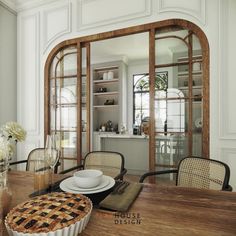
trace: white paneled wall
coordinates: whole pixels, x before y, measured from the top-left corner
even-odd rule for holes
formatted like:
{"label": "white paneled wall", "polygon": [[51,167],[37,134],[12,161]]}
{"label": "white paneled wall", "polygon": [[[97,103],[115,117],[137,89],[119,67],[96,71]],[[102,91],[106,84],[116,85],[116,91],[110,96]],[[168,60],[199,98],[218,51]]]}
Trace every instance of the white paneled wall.
{"label": "white paneled wall", "polygon": [[18,159],[26,159],[29,151],[36,147],[40,146],[39,138],[42,134],[42,129],[40,129],[40,120],[42,111],[40,108],[40,100],[44,97],[40,93],[40,85],[42,81],[40,70],[40,32],[39,21],[40,15],[37,11],[35,12],[30,12],[30,13],[18,18],[18,26],[17,57],[17,64],[18,62],[17,71],[17,119],[20,124],[27,130],[27,137],[26,141],[22,144],[18,145],[18,154],[17,152]]}
{"label": "white paneled wall", "polygon": [[221,77],[219,89],[220,91],[220,139],[232,139],[236,140],[236,131],[235,92],[235,85],[236,87],[235,78],[235,72],[234,68],[236,64],[236,48],[235,44],[236,40],[236,33],[234,24],[236,20],[236,1],[231,0],[224,3],[226,4],[222,4],[221,12],[220,39],[220,49],[219,64],[221,65],[220,76]]}
{"label": "white paneled wall", "polygon": [[103,25],[107,25],[108,21],[109,24],[118,22],[131,19],[143,17],[150,15],[151,11],[151,0],[128,0],[130,1],[124,0],[115,1],[107,0],[80,0],[78,6],[78,13],[77,18],[78,26],[78,30],[85,29],[91,27],[97,27]]}
{"label": "white paneled wall", "polygon": [[18,119],[20,119],[22,124],[27,130],[28,135],[40,135],[39,124],[39,113],[40,115],[39,102],[40,95],[39,90],[40,80],[39,67],[40,63],[39,56],[40,51],[39,48],[39,13],[34,14],[30,15],[20,18],[18,32],[21,32],[18,41],[18,83]]}
{"label": "white paneled wall", "polygon": [[71,33],[71,3],[69,2],[64,2],[60,3],[52,4],[52,6],[48,7],[45,8],[42,12],[42,20],[41,18],[42,25],[41,29],[42,33],[42,37],[43,49],[46,50],[47,46],[61,36],[65,34],[67,34]]}
{"label": "white paneled wall", "polygon": [[158,13],[163,13],[165,12],[170,14],[174,12],[185,14],[190,15],[188,16],[194,17],[198,20],[203,24],[205,24],[206,16],[206,1],[208,0],[187,0],[189,1],[183,0],[177,0],[179,1],[173,0],[158,0],[159,4]]}
{"label": "white paneled wall", "polygon": [[[205,33],[208,38],[210,50],[210,154],[211,158],[222,160],[229,164],[233,172],[236,165],[236,114],[235,103],[236,95],[235,91],[236,84],[234,68],[236,64],[235,58],[236,52],[235,42],[236,38],[236,32],[233,25],[236,20],[236,0],[129,0],[61,0],[57,1],[49,0],[40,0],[38,7],[36,1],[34,1],[34,8],[29,8],[32,1],[25,2],[17,7],[21,10],[18,17],[18,121],[26,127],[28,132],[28,137],[24,148],[19,149],[18,157],[23,158],[31,147],[39,145],[43,146],[43,133],[44,129],[43,125],[44,77],[44,65],[47,57],[52,48],[63,40],[127,27],[152,22],[159,21],[171,18],[179,18],[188,20],[199,26]],[[236,175],[232,172],[231,184],[236,188]]]}

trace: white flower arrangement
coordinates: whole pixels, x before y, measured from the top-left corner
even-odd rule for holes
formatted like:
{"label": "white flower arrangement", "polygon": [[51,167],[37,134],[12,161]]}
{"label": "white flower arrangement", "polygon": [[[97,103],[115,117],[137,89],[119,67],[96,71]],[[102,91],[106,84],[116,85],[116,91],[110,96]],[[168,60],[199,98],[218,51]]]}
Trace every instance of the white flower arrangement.
{"label": "white flower arrangement", "polygon": [[6,159],[6,158],[11,159],[15,151],[15,143],[24,141],[26,137],[26,131],[16,122],[7,122],[6,124],[1,127],[0,134],[0,161]]}

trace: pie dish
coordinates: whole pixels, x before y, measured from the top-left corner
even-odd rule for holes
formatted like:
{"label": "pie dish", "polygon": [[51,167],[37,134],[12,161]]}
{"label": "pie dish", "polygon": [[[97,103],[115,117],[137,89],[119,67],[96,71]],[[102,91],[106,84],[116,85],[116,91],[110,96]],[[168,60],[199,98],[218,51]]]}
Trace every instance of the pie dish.
{"label": "pie dish", "polygon": [[5,220],[6,227],[8,231],[9,235],[24,236],[44,236],[48,235],[53,236],[74,236],[81,232],[86,226],[89,220],[91,214],[92,208],[92,202],[88,198],[84,196],[79,194],[63,193],[52,193],[44,195],[38,196],[20,204],[12,209],[8,214]]}

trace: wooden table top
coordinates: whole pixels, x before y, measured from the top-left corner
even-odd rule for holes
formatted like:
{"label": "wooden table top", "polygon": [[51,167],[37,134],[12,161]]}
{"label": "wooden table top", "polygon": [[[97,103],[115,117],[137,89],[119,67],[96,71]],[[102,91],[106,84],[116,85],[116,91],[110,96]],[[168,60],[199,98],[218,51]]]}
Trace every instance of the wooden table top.
{"label": "wooden table top", "polygon": [[[144,188],[128,212],[122,214],[98,209],[94,209],[90,220],[85,230],[79,235],[86,236],[118,236],[141,236],[145,235],[149,236],[154,235],[178,235],[182,236],[195,235],[207,236],[218,235],[236,235],[236,193],[232,192],[215,191],[207,190],[190,189],[178,187],[165,187],[149,184],[144,184]],[[9,176],[9,184],[13,194],[12,207],[27,199],[29,194],[33,191],[33,178],[32,174],[25,172],[10,171]]]}

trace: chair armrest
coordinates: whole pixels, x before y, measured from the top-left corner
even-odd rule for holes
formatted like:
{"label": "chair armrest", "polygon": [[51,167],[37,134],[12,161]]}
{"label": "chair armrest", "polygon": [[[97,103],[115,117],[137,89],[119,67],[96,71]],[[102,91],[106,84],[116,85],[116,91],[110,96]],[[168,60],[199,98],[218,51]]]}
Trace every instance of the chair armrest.
{"label": "chair armrest", "polygon": [[84,166],[83,165],[79,165],[74,167],[73,167],[66,170],[60,172],[59,174],[65,174],[74,170],[81,169],[83,169]]}
{"label": "chair armrest", "polygon": [[144,179],[149,176],[158,175],[172,173],[178,173],[178,170],[177,169],[173,169],[171,170],[164,170],[160,171],[148,172],[141,176],[139,182],[142,183],[143,183]]}
{"label": "chair armrest", "polygon": [[14,165],[18,164],[27,163],[28,160],[19,160],[21,161],[10,162],[9,165]]}
{"label": "chair armrest", "polygon": [[121,179],[119,180],[123,180],[124,175],[127,173],[127,169],[124,168],[121,172],[121,173],[117,175],[114,179],[116,180]]}
{"label": "chair armrest", "polygon": [[226,187],[221,190],[225,191],[229,191],[232,192],[233,189],[231,185],[227,185]]}

